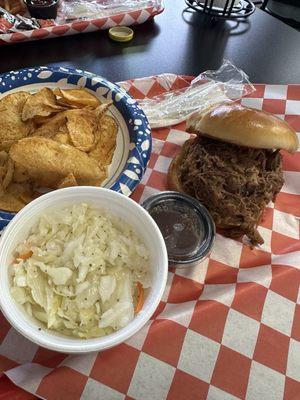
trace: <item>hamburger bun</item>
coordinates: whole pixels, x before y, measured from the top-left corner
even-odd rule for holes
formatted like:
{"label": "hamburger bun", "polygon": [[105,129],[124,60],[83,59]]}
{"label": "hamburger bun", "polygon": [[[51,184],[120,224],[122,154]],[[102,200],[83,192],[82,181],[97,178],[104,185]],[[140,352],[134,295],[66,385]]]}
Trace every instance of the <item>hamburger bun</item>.
{"label": "hamburger bun", "polygon": [[200,114],[193,114],[187,121],[187,132],[204,135],[219,140],[241,146],[265,149],[282,149],[292,153],[296,152],[299,146],[298,138],[294,129],[286,122],[267,112],[244,107],[233,102],[219,104],[206,110]]}

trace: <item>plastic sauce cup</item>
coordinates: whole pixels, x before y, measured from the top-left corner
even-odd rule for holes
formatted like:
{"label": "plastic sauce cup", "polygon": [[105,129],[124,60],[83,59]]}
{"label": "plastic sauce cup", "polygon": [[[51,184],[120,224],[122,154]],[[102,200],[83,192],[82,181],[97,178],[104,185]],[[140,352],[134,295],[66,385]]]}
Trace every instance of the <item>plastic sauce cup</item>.
{"label": "plastic sauce cup", "polygon": [[214,243],[215,235],[215,225],[211,216],[205,207],[195,199],[187,195],[176,192],[168,191],[149,197],[142,205],[149,213],[155,221],[160,229],[165,241],[167,249],[169,262],[176,267],[189,267],[197,264],[208,256]]}

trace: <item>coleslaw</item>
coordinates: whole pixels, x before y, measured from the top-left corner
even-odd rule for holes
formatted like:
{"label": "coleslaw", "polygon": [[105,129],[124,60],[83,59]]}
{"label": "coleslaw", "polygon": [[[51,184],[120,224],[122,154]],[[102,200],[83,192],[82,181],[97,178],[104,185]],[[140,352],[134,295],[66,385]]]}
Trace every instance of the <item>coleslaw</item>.
{"label": "coleslaw", "polygon": [[150,287],[151,279],[149,272],[149,255],[148,251],[137,235],[126,222],[102,210],[95,209],[86,204],[80,204],[60,210],[56,210],[43,215],[31,230],[27,239],[16,247],[15,259],[10,267],[12,272],[11,293],[15,300],[22,305],[27,313],[43,323],[47,328],[69,336],[84,338],[100,337],[111,333],[127,325],[141,308],[145,289]]}

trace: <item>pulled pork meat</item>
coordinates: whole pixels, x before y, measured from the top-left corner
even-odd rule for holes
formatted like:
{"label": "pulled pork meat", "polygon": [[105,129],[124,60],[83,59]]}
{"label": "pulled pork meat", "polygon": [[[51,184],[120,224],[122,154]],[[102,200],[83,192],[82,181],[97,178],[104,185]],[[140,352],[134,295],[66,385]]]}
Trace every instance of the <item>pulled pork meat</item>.
{"label": "pulled pork meat", "polygon": [[265,207],[270,201],[274,201],[284,182],[281,165],[281,156],[278,150],[276,151],[238,146],[202,136],[198,136],[187,141],[184,145],[178,161],[178,177],[184,192],[196,198],[205,205],[210,212],[217,226],[225,236],[236,238],[247,235],[252,245],[260,244],[264,242],[257,229],[257,225],[261,219]]}

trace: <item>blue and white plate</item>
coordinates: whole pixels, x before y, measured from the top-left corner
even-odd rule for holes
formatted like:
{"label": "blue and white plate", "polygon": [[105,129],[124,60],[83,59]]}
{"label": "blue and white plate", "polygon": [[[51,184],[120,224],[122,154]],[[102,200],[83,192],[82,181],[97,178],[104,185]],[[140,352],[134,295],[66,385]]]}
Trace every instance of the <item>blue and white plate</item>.
{"label": "blue and white plate", "polygon": [[[108,110],[118,123],[117,145],[112,162],[109,168],[108,177],[101,185],[128,196],[129,196],[139,183],[146,169],[151,152],[151,132],[149,124],[145,115],[136,102],[125,90],[114,84],[102,77],[85,71],[66,68],[38,67],[13,71],[0,75],[0,98],[10,93],[23,90],[23,91],[34,92],[44,87],[54,88],[57,87],[64,88],[84,87],[95,94],[102,100],[112,100],[113,103]],[[0,230],[12,219],[14,214],[0,211]]]}

